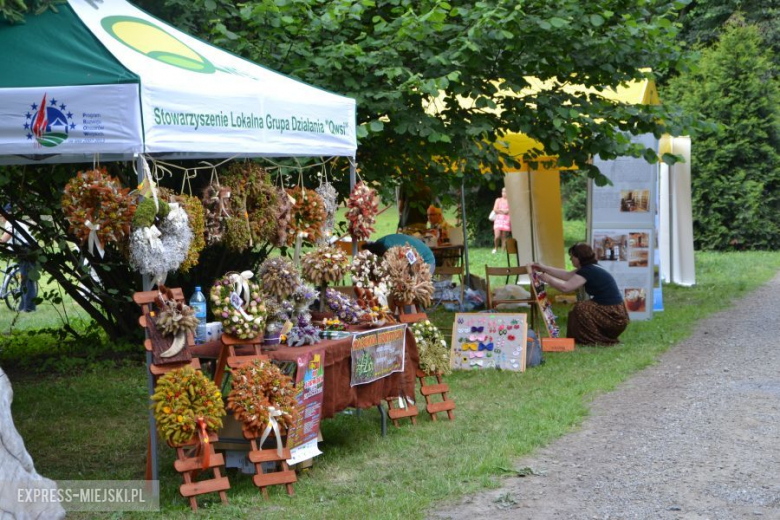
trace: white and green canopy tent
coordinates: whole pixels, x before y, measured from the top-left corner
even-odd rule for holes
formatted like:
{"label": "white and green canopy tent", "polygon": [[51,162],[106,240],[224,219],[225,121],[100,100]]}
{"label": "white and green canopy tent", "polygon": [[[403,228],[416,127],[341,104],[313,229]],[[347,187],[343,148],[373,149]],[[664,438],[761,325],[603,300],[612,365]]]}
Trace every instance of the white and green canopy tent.
{"label": "white and green canopy tent", "polygon": [[[351,180],[354,184],[356,148],[356,100],[331,93],[286,77],[198,40],[151,16],[123,0],[69,0],[55,11],[27,17],[25,25],[0,25],[0,164],[91,163],[98,154],[101,161],[136,160],[141,173],[145,156],[164,159],[181,159],[251,157],[350,157]],[[153,465],[153,479],[157,479],[156,436],[150,436]],[[154,418],[150,413],[150,431],[154,432]],[[153,391],[151,376],[148,390]]]}
{"label": "white and green canopy tent", "polygon": [[271,156],[352,156],[356,153],[356,101],[307,85],[238,57],[188,35],[121,0],[69,0],[54,12],[28,17],[24,25],[0,25],[0,164],[47,162],[91,162],[96,153],[103,160],[128,160],[140,153],[162,158],[250,157]]}

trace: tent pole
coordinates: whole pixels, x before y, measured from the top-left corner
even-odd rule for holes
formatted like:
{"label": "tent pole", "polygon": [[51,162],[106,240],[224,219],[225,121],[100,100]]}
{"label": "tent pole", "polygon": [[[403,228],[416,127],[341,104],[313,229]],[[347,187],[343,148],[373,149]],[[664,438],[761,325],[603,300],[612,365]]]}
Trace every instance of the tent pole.
{"label": "tent pole", "polygon": [[529,199],[530,221],[531,247],[532,262],[541,262],[537,257],[536,244],[535,222],[533,198],[532,187],[532,176],[533,170],[529,165],[528,174],[528,187]]}
{"label": "tent pole", "polygon": [[[348,157],[350,168],[350,194],[353,191],[356,183],[356,157]],[[352,251],[353,259],[357,254],[358,245],[356,240],[352,240]]]}
{"label": "tent pole", "polygon": [[462,214],[461,217],[463,229],[464,262],[465,266],[465,282],[467,287],[471,287],[469,264],[469,257],[467,233],[467,222],[465,198],[465,176],[462,180],[461,191],[461,210]]}
{"label": "tent pole", "polygon": [[[147,478],[151,477],[152,481],[159,481],[158,466],[158,458],[156,426],[151,397],[154,393],[154,379],[151,373],[150,369],[152,362],[152,353],[147,351],[146,354],[146,362],[149,398],[149,440],[147,457],[151,460],[147,460]],[[137,154],[135,159],[136,161],[136,168],[139,185],[144,179],[144,174],[145,162],[141,154]],[[147,291],[151,290],[151,279],[149,275],[142,275],[142,290]],[[151,475],[148,474],[148,469],[151,469]],[[145,330],[145,334],[148,339],[148,334]]]}

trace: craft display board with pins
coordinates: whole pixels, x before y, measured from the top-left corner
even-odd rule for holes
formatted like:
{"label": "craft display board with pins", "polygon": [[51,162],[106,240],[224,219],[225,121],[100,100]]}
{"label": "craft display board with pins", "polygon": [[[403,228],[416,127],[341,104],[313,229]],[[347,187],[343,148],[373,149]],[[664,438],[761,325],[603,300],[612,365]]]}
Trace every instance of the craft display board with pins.
{"label": "craft display board with pins", "polygon": [[520,372],[525,371],[526,357],[527,315],[522,313],[456,313],[453,325],[451,349],[451,368],[468,370],[493,368]]}

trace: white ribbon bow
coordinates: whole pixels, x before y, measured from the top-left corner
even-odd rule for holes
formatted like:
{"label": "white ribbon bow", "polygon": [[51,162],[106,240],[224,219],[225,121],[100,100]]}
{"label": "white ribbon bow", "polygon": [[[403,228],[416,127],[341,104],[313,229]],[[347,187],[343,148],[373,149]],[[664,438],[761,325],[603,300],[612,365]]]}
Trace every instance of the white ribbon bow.
{"label": "white ribbon bow", "polygon": [[234,291],[239,295],[245,304],[248,304],[250,299],[250,290],[248,281],[253,277],[253,273],[248,270],[240,273],[234,273],[230,275],[230,280],[234,287]]}
{"label": "white ribbon bow", "polygon": [[156,249],[161,250],[163,246],[160,239],[161,233],[158,228],[154,225],[143,228],[142,232],[144,237],[149,243],[152,249]]}
{"label": "white ribbon bow", "polygon": [[272,429],[274,431],[277,442],[277,453],[279,457],[283,457],[283,449],[279,426],[276,417],[280,417],[282,415],[282,411],[278,410],[274,407],[269,407],[269,417],[268,424],[261,437],[260,444],[261,448]]}
{"label": "white ribbon bow", "polygon": [[90,231],[88,238],[88,250],[90,254],[94,255],[94,250],[96,247],[101,259],[104,255],[104,249],[97,235],[97,231],[100,229],[100,225],[91,223],[92,222],[86,219],[85,225]]}

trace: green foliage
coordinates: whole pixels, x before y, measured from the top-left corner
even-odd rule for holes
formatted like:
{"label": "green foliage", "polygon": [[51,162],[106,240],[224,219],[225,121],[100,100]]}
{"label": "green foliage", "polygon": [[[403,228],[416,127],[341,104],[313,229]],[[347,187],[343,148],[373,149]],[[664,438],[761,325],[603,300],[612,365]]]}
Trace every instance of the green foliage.
{"label": "green foliage", "polygon": [[[568,84],[581,84],[598,90],[645,77],[655,78],[654,73],[638,70],[639,65],[661,73],[678,68],[685,59],[676,42],[678,9],[686,3],[660,0],[641,2],[554,0],[520,3],[503,0],[480,2],[425,0],[396,0],[385,2],[345,0],[267,0],[236,3],[225,0],[144,0],[138,3],[162,18],[253,61],[318,86],[358,99],[358,129],[361,174],[365,180],[381,179],[386,190],[400,183],[413,190],[422,180],[438,195],[459,184],[464,174],[469,185],[483,183],[482,177],[471,174],[486,168],[497,174],[503,162],[516,166],[517,160],[491,145],[501,140],[505,131],[525,133],[541,142],[548,154],[558,155],[561,165],[584,164],[596,153],[607,159],[623,155],[655,157],[655,153],[630,142],[621,132],[682,134],[692,120],[670,107],[626,106],[586,93],[563,90]],[[550,89],[518,97],[510,94],[529,87],[528,76],[556,82]],[[596,168],[588,167],[588,174],[598,176]]]}
{"label": "green foliage", "polygon": [[585,220],[587,209],[587,176],[577,172],[561,172],[561,194],[564,220]]}
{"label": "green foliage", "polygon": [[56,5],[65,3],[67,0],[0,0],[0,19],[3,19],[10,23],[23,23],[25,16],[32,13],[38,15],[50,9],[57,13]]}
{"label": "green foliage", "polygon": [[772,48],[775,67],[780,63],[780,24],[778,20],[780,16],[780,4],[775,0],[693,0],[681,13],[682,28],[679,36],[691,45],[701,45],[707,47],[717,44],[720,35],[729,22],[742,19],[749,24],[756,26],[765,44]]}
{"label": "green foliage", "polygon": [[[503,186],[503,182],[500,183],[491,182],[474,188],[466,192],[467,223],[468,240],[470,247],[492,247],[494,238],[493,222],[488,219],[489,215],[493,208],[496,199],[500,197]],[[483,271],[475,273],[481,276],[485,275]]]}
{"label": "green foliage", "polygon": [[764,45],[756,27],[732,25],[724,32],[718,45],[703,51],[698,69],[673,80],[664,96],[675,100],[692,113],[699,112],[705,117],[720,124],[719,128],[705,129],[693,138],[692,157],[692,188],[695,242],[697,248],[718,250],[739,249],[777,249],[780,242],[780,95],[771,60],[771,50]]}

